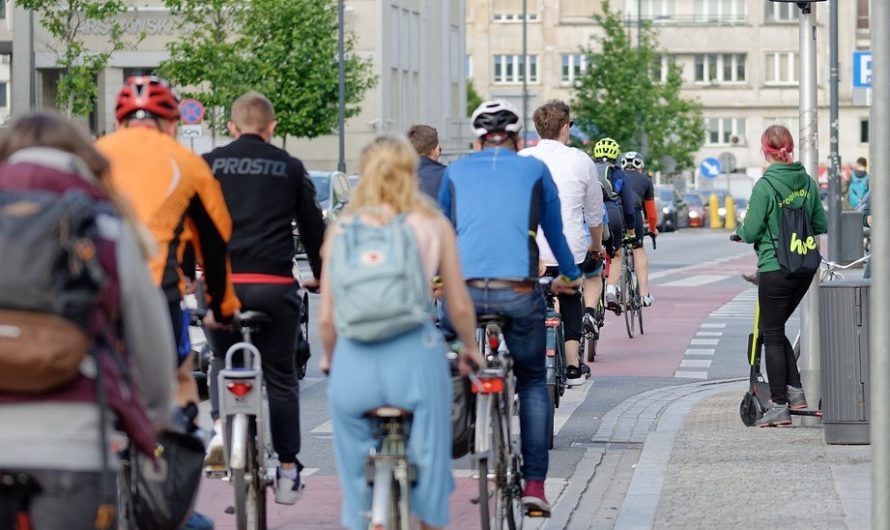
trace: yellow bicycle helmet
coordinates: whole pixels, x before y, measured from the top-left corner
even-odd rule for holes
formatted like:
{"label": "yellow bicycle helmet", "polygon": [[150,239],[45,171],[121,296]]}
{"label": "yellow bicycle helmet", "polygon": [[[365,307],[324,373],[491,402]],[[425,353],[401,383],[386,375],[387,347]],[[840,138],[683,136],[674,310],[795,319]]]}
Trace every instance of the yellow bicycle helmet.
{"label": "yellow bicycle helmet", "polygon": [[612,160],[617,160],[621,153],[620,145],[613,139],[608,137],[600,140],[594,145],[594,158],[597,159],[606,158]]}

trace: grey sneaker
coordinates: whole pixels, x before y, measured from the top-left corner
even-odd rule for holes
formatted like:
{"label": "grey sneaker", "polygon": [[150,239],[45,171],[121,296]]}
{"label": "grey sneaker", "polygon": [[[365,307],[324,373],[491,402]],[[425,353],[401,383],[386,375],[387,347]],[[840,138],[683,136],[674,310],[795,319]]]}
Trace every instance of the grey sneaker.
{"label": "grey sneaker", "polygon": [[802,388],[798,388],[788,385],[786,388],[787,391],[788,405],[790,409],[797,410],[808,409],[808,404],[804,392]]}
{"label": "grey sneaker", "polygon": [[617,294],[612,292],[607,292],[605,296],[605,303],[608,310],[612,311],[616,314],[620,314],[621,310]]}
{"label": "grey sneaker", "polygon": [[759,427],[767,427],[792,425],[792,422],[790,412],[787,404],[780,404],[771,403],[770,407],[765,411],[762,418],[756,421],[756,425]]}
{"label": "grey sneaker", "polygon": [[279,469],[276,473],[275,489],[275,502],[279,504],[292,505],[301,497],[305,486],[298,471],[296,479],[292,479],[282,476]]}

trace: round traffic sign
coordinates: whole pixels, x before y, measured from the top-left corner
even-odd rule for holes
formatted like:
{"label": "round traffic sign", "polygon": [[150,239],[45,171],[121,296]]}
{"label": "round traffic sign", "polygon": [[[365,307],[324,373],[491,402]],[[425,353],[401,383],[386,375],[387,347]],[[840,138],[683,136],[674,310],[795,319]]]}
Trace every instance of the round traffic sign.
{"label": "round traffic sign", "polygon": [[718,159],[720,163],[722,170],[727,173],[732,173],[736,170],[737,166],[737,161],[735,156],[730,152],[724,152],[719,155]]}
{"label": "round traffic sign", "polygon": [[710,157],[704,159],[701,163],[699,167],[700,174],[707,179],[713,179],[720,175],[721,171],[721,166],[720,161],[716,158]]}
{"label": "round traffic sign", "polygon": [[183,124],[192,125],[200,124],[203,120],[205,113],[205,109],[202,103],[195,99],[190,99],[183,100],[180,107],[181,120]]}

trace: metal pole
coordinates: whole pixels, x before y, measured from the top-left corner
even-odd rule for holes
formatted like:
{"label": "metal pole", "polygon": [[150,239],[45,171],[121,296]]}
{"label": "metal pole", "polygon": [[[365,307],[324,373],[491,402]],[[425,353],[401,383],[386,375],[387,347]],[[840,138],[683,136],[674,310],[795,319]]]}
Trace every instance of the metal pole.
{"label": "metal pole", "polygon": [[339,144],[338,171],[346,173],[345,150],[345,127],[346,105],[345,64],[345,45],[344,0],[338,0],[338,62],[339,84],[338,124]]}
{"label": "metal pole", "polygon": [[527,0],[523,0],[523,13],[522,36],[522,57],[523,73],[522,77],[523,121],[523,138],[527,138],[528,132],[528,75],[529,71],[528,48],[528,4]]}
{"label": "metal pole", "polygon": [[[799,133],[800,159],[810,176],[818,176],[817,84],[816,69],[816,17],[813,4],[799,4],[801,10],[799,22],[800,70]],[[813,278],[813,284],[801,303],[801,352],[800,363],[802,383],[810,400],[818,404],[821,394],[819,339],[818,326],[819,315],[818,294],[818,274]],[[817,425],[816,418],[803,417],[803,425]]]}
{"label": "metal pole", "polygon": [[641,11],[642,7],[642,0],[637,0],[637,27],[638,31],[637,34],[637,49],[639,53],[641,46],[642,19]]}
{"label": "metal pole", "polygon": [[31,110],[36,110],[36,56],[34,42],[35,23],[33,10],[29,10],[29,27],[28,31],[29,41],[29,58],[31,65],[29,76],[30,93],[29,98],[29,103]]}
{"label": "metal pole", "polygon": [[[886,347],[890,340],[890,328],[886,325],[890,317],[890,260],[890,202],[878,199],[871,202],[874,220],[872,231],[872,277],[870,314],[871,400],[869,408],[871,412],[872,490],[872,529],[877,530],[890,530],[890,458],[890,385],[886,384],[890,377],[890,350]],[[884,30],[890,26],[890,3],[883,1],[872,1],[870,17],[871,48],[873,52],[872,101],[870,120],[870,158],[873,175],[885,175],[890,169],[890,86],[890,33]],[[885,178],[871,179],[872,196],[877,198],[890,196],[890,181]]]}
{"label": "metal pole", "polygon": [[839,153],[839,76],[838,37],[839,12],[838,0],[830,0],[830,143],[830,162],[828,212],[829,216],[828,239],[828,255],[830,260],[835,261],[840,260],[841,248],[840,236],[841,230],[841,196],[840,171],[841,159]]}

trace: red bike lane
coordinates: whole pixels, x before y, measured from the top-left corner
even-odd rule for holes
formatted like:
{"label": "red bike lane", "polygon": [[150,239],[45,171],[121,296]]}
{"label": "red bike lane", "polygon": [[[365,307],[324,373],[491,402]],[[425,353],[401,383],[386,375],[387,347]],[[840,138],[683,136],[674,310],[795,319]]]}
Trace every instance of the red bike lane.
{"label": "red bike lane", "polygon": [[[696,275],[715,275],[733,277],[754,271],[756,264],[753,255],[721,262],[683,268],[681,272],[671,273],[653,283],[651,290],[656,298],[654,305],[644,309],[645,334],[628,339],[623,318],[609,313],[599,344],[597,360],[591,365],[593,377],[627,376],[644,377],[673,377],[692,339],[706,317],[749,286],[741,282],[720,281],[697,287],[668,286],[662,284]],[[292,507],[274,504],[272,490],[268,490],[268,529],[273,530],[323,530],[339,528],[341,500],[336,476],[328,474],[313,474],[305,478],[307,487],[301,499]],[[219,480],[203,479],[195,509],[213,519],[217,530],[236,529],[234,515],[225,512],[232,505],[234,494],[229,483]],[[449,499],[451,519],[447,528],[474,530],[480,527],[477,506],[470,501],[477,496],[478,483],[464,473],[455,479],[456,489]]]}

